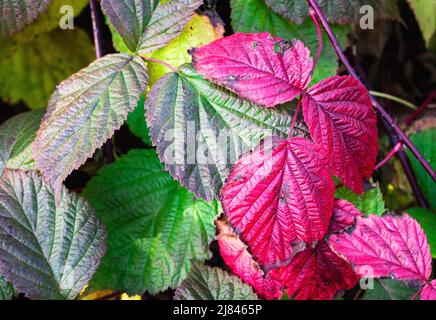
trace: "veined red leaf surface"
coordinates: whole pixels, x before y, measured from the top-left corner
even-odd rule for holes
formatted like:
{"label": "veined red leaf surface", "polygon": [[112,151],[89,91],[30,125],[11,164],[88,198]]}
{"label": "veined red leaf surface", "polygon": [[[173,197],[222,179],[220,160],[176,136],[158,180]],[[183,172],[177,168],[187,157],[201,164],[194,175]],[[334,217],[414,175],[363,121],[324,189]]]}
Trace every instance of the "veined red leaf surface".
{"label": "veined red leaf surface", "polygon": [[342,256],[354,266],[356,272],[366,276],[381,277],[386,277],[391,276],[398,280],[412,280],[425,281],[430,277],[431,271],[431,258],[429,246],[426,236],[418,223],[408,215],[398,216],[389,215],[380,217],[371,214],[368,218],[358,217],[355,229],[350,233],[337,234],[330,236],[329,243],[333,250],[338,254]]}
{"label": "veined red leaf surface", "polygon": [[361,212],[355,208],[353,204],[345,200],[341,199],[337,199],[334,203],[333,213],[331,222],[329,228],[329,233],[338,233],[343,231],[349,228],[354,224],[356,217],[361,216]]}
{"label": "veined red leaf surface", "polygon": [[436,300],[436,280],[434,280],[430,283],[426,284],[422,290],[421,295],[421,300]]}
{"label": "veined red leaf surface", "polygon": [[219,230],[218,241],[221,255],[224,261],[234,274],[238,275],[243,281],[254,288],[259,297],[267,299],[279,299],[282,294],[279,282],[271,278],[269,274],[265,275],[258,265],[253,259],[252,255],[248,251],[246,246],[233,231],[231,227],[221,220],[217,220],[216,224],[217,224]]}
{"label": "veined red leaf surface", "polygon": [[272,277],[280,280],[285,287],[288,297],[292,297],[297,300],[331,300],[339,290],[347,290],[353,288],[359,279],[350,266],[346,261],[339,257],[331,250],[326,242],[323,240],[317,244],[315,248],[309,247],[296,255],[288,266],[283,267],[271,271]]}
{"label": "veined red leaf surface", "polygon": [[272,107],[276,105],[293,99],[306,89],[311,79],[312,59],[309,51],[302,42],[297,40],[285,41],[266,32],[253,34],[237,33],[231,36],[219,39],[205,46],[192,50],[193,63],[197,71],[208,79],[237,93],[242,97],[267,107]]}
{"label": "veined red leaf surface", "polygon": [[309,127],[312,139],[317,144],[323,147],[328,156],[330,165],[334,174],[342,180],[344,184],[358,194],[363,192],[362,178],[368,178],[373,174],[378,148],[376,117],[367,90],[354,78],[350,76],[335,76],[324,80],[310,88],[303,98],[303,112],[305,121]]}
{"label": "veined red leaf surface", "polygon": [[327,232],[333,209],[333,200],[334,186],[322,152],[318,146],[303,138],[295,137],[288,140],[273,138],[271,142],[271,149],[264,140],[253,152],[244,155],[234,166],[221,192],[221,201],[225,212],[230,222],[238,231],[242,240],[247,243],[258,262],[268,268],[288,262],[292,255],[292,246],[300,240],[309,243],[322,239]]}

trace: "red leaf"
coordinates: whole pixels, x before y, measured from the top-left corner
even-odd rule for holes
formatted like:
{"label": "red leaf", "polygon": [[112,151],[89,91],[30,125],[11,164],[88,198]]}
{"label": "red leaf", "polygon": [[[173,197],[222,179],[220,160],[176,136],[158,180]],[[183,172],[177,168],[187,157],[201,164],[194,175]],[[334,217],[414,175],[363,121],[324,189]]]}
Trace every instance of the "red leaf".
{"label": "red leaf", "polygon": [[329,243],[334,251],[345,258],[354,266],[356,272],[366,276],[372,273],[375,278],[392,276],[398,280],[415,280],[426,281],[429,277],[431,273],[431,257],[428,243],[424,232],[417,222],[412,218],[406,214],[399,216],[393,216],[391,215],[380,217],[371,214],[368,218],[358,217],[356,226],[351,234],[345,232],[341,234],[333,235],[329,238]]}
{"label": "red leaf", "polygon": [[331,222],[329,228],[329,233],[338,233],[343,231],[351,227],[354,223],[356,217],[361,216],[361,212],[353,206],[354,205],[347,201],[342,199],[337,199],[334,203],[333,213]]}
{"label": "red leaf", "polygon": [[368,178],[373,174],[378,148],[376,117],[367,90],[354,78],[350,76],[335,76],[324,80],[310,88],[303,98],[303,112],[305,120],[308,125],[313,141],[324,148],[328,156],[332,172],[341,179],[345,185],[357,193],[363,193],[362,178]]}
{"label": "red leaf", "polygon": [[230,222],[239,232],[242,240],[248,244],[252,253],[257,259],[259,263],[269,268],[288,261],[292,255],[292,244],[299,240],[309,243],[322,239],[327,232],[333,209],[333,203],[334,185],[320,149],[308,140],[299,137],[288,140],[282,140],[275,137],[272,141],[272,149],[265,148],[265,140],[252,152],[244,155],[234,166],[221,192],[221,201],[225,212]]}
{"label": "red leaf", "polygon": [[263,271],[259,267],[257,263],[253,260],[252,256],[248,251],[246,246],[225,222],[218,220],[216,221],[219,230],[218,241],[222,258],[228,267],[245,282],[254,288],[260,298],[271,299],[276,299],[280,298],[282,294],[279,283],[268,275],[265,276]]}
{"label": "red leaf", "polygon": [[310,247],[296,255],[288,266],[277,269],[271,271],[273,278],[280,279],[286,290],[287,295],[298,300],[328,300],[333,298],[338,290],[347,290],[352,288],[356,285],[358,278],[348,263],[333,252],[324,240],[321,240],[315,248]]}
{"label": "red leaf", "polygon": [[421,293],[421,300],[436,300],[436,280],[434,280],[430,283],[425,285]]}
{"label": "red leaf", "polygon": [[274,37],[267,33],[246,34],[238,33],[231,36],[219,39],[205,46],[192,50],[192,57],[193,63],[197,71],[208,79],[237,93],[242,97],[267,107],[271,107],[293,99],[306,89],[311,79],[312,63],[310,52],[301,41],[296,40],[284,42],[282,39]]}

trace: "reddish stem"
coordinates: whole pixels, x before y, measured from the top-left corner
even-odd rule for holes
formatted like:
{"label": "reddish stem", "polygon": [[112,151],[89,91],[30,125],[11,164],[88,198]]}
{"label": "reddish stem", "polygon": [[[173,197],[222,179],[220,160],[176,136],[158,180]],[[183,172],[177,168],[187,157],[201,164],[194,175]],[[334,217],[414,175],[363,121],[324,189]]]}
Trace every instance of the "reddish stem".
{"label": "reddish stem", "polygon": [[296,121],[298,117],[299,112],[301,108],[301,103],[304,93],[300,96],[300,97],[298,101],[297,106],[295,110],[295,112],[293,116],[289,132],[288,137],[288,138],[292,137],[293,132]]}
{"label": "reddish stem", "polygon": [[[429,174],[432,177],[433,181],[436,181],[436,174],[428,162],[398,125],[393,119],[383,108],[371,94],[370,97],[372,103],[379,114],[389,125],[394,131],[397,136],[399,141],[405,144],[420,163]],[[307,0],[321,22],[338,56],[346,68],[350,75],[351,75],[360,81],[359,77],[353,68],[344,54],[339,43],[330,26],[324,14],[320,8],[315,0]]]}
{"label": "reddish stem", "polygon": [[177,68],[176,68],[168,63],[161,60],[149,57],[143,56],[141,56],[143,60],[148,61],[162,65],[168,68],[174,72],[177,72]]}
{"label": "reddish stem", "polygon": [[408,126],[410,126],[425,110],[429,105],[436,97],[436,90],[434,90],[426,100],[421,104],[419,108],[412,113],[409,117],[405,119],[404,124]]}
{"label": "reddish stem", "polygon": [[317,19],[315,11],[310,7],[309,10],[310,16],[313,21],[317,31],[318,41],[318,47],[316,55],[313,61],[313,65],[312,74],[318,62],[320,56],[322,52],[323,46],[323,36],[321,28]]}
{"label": "reddish stem", "polygon": [[377,170],[388,162],[396,153],[400,151],[403,145],[403,143],[402,142],[398,142],[394,147],[383,160],[376,165],[374,170],[376,171]]}

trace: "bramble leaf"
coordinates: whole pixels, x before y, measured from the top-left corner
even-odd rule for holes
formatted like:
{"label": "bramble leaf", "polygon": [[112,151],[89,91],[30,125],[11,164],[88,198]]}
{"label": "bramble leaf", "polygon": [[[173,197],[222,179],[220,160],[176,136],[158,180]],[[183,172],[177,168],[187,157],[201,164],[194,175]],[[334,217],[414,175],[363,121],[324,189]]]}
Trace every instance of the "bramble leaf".
{"label": "bramble leaf", "polygon": [[[185,65],[179,68],[179,72],[166,74],[153,86],[148,94],[146,103],[147,117],[147,123],[150,128],[150,133],[153,144],[157,146],[159,157],[171,174],[198,197],[209,199],[216,197],[233,164],[241,154],[255,147],[262,138],[269,135],[287,136],[292,116],[291,108],[287,106],[274,109],[266,109],[239,98],[230,92],[207,81],[197,74],[190,65]],[[301,122],[297,127],[302,128]]]}
{"label": "bramble leaf", "polygon": [[43,115],[43,111],[32,111],[19,114],[5,121],[0,127],[0,176],[5,168],[14,169],[20,169],[27,170],[32,168],[34,164],[32,156],[32,149],[31,145],[35,138],[36,133],[39,127],[41,119]]}
{"label": "bramble leaf", "polygon": [[270,274],[265,274],[259,266],[253,259],[252,255],[249,253],[248,248],[233,231],[232,228],[223,221],[217,220],[216,223],[219,231],[218,238],[220,253],[224,261],[233,273],[240,277],[244,282],[253,287],[259,297],[267,299],[280,299],[282,294],[279,282],[271,278]]}
{"label": "bramble leaf", "polygon": [[410,300],[413,295],[418,291],[418,288],[410,287],[405,281],[401,281],[387,278],[385,279],[373,279],[374,283],[374,288],[369,288],[365,290],[365,294],[362,300]]}
{"label": "bramble leaf", "polygon": [[297,300],[331,300],[339,290],[347,290],[352,288],[356,285],[358,278],[350,266],[346,261],[339,257],[331,250],[326,242],[322,239],[314,248],[310,247],[294,256],[289,265],[271,271],[273,277],[280,280],[285,287],[288,297],[292,297]]}
{"label": "bramble leaf", "polygon": [[333,213],[328,232],[329,234],[334,233],[338,233],[350,228],[355,222],[356,217],[361,216],[361,214],[359,210],[355,208],[353,204],[347,201],[340,199],[334,201]]}
{"label": "bramble leaf", "polygon": [[[321,9],[330,23],[346,24],[359,22],[363,15],[366,11],[361,12],[359,9],[365,6],[371,6],[376,19],[394,19],[400,16],[396,2],[397,1],[385,0],[317,0],[318,3]],[[307,2],[299,0],[264,0],[275,12],[296,23],[302,23],[309,14]]]}
{"label": "bramble leaf", "polygon": [[194,12],[204,1],[198,0],[176,0],[161,2],[157,0],[103,0],[102,5],[104,12],[109,18],[111,25],[116,31],[114,35],[116,46],[124,51],[129,50],[129,53],[136,52],[140,54],[148,54],[167,45],[170,41],[178,36],[193,16]]}
{"label": "bramble leaf", "polygon": [[101,3],[102,8],[106,16],[108,16],[113,26],[121,36],[128,48],[133,52],[135,52],[143,34],[147,27],[152,17],[152,15],[159,3],[159,0],[102,0]]}
{"label": "bramble leaf", "polygon": [[427,284],[426,284],[422,290],[421,295],[421,300],[436,300],[436,280],[434,280]]}
{"label": "bramble leaf", "polygon": [[25,173],[21,171],[13,171],[7,170],[0,180],[0,274],[18,290],[30,298],[47,299],[74,299],[88,282],[96,270],[105,251],[106,232],[104,227],[96,218],[93,210],[83,198],[76,194],[70,193],[63,187],[60,191],[58,202],[56,202],[52,187],[44,182],[42,178],[33,172]]}
{"label": "bramble leaf", "polygon": [[169,175],[159,161],[154,150],[133,150],[112,164],[103,168],[89,183],[83,194],[97,210],[98,215],[108,228],[108,251],[99,269],[89,285],[92,290],[100,289],[125,290],[132,295],[146,291],[153,293],[176,287],[187,277],[192,261],[209,259],[208,247],[215,234],[214,220],[219,214],[218,204],[214,201],[210,203],[197,199]]}
{"label": "bramble leaf", "polygon": [[430,277],[431,271],[431,258],[429,246],[424,232],[417,222],[406,214],[399,216],[387,215],[380,217],[373,215],[369,215],[368,218],[358,217],[356,225],[351,233],[346,233],[331,235],[329,239],[329,244],[336,253],[342,256],[354,266],[356,273],[367,276],[369,267],[373,277],[392,277],[398,280],[411,280],[426,281]]}
{"label": "bramble leaf", "polygon": [[352,203],[358,210],[366,215],[371,214],[375,214],[380,216],[385,213],[386,209],[382,194],[378,185],[373,188],[359,195],[356,194],[352,191],[346,187],[341,187],[335,190],[335,198],[342,199],[346,200]]}
{"label": "bramble leaf", "polygon": [[[416,176],[420,188],[423,194],[428,201],[430,205],[430,207],[436,209],[436,192],[435,183],[432,178],[422,166],[412,153],[407,148],[407,153]],[[428,161],[434,170],[436,169],[436,143],[433,142],[436,141],[436,128],[434,128],[419,132],[418,132],[410,136],[411,141],[415,144],[418,149]]]}
{"label": "bramble leaf", "polygon": [[15,294],[15,291],[10,283],[4,280],[3,277],[0,276],[0,301],[3,300],[11,300]]}
{"label": "bramble leaf", "polygon": [[359,194],[363,192],[363,185],[362,178],[369,178],[374,170],[376,158],[378,152],[377,121],[367,90],[354,78],[350,76],[335,76],[324,80],[310,88],[304,96],[302,101],[304,118],[309,128],[313,141],[324,149],[328,157],[331,169],[335,176],[339,177],[347,187]]}
{"label": "bramble leaf", "polygon": [[301,241],[309,243],[322,239],[327,233],[333,209],[333,200],[334,186],[323,155],[320,148],[303,138],[296,137],[288,140],[273,138],[271,145],[264,141],[253,151],[242,156],[234,166],[221,192],[221,203],[230,223],[238,230],[241,240],[248,244],[251,252],[258,262],[268,268],[287,263],[293,254],[292,244]]}
{"label": "bramble leaf", "polygon": [[37,168],[41,170],[47,180],[53,184],[56,189],[68,175],[86,161],[123,123],[129,112],[133,110],[142,93],[146,90],[148,79],[147,70],[141,58],[123,54],[112,54],[99,59],[61,83],[57,88],[50,100],[47,112],[43,119],[35,141],[33,150]]}
{"label": "bramble leaf", "polygon": [[25,2],[17,0],[0,0],[0,41],[18,32],[34,21],[38,16],[38,15],[47,10],[50,0],[29,0]]}
{"label": "bramble leaf", "polygon": [[192,50],[193,64],[198,72],[206,78],[235,92],[242,97],[255,103],[270,107],[292,100],[307,88],[311,78],[312,62],[309,51],[301,41],[295,40],[285,42],[281,39],[271,36],[268,32],[253,34],[238,33],[215,41],[208,45]]}
{"label": "bramble leaf", "polygon": [[[266,6],[264,0],[231,0],[232,12],[231,10],[232,26],[234,31],[248,33],[268,32],[277,37],[285,39],[302,39],[312,53],[317,51],[318,45],[317,32],[312,20],[308,18],[300,25],[295,24],[273,12],[270,8]],[[320,57],[312,76],[312,84],[317,83],[323,79],[337,74],[338,63],[336,54],[332,46],[325,45],[323,49]],[[349,30],[349,26],[342,26],[332,25],[331,28],[342,46],[346,46],[347,34]],[[324,43],[328,43],[328,38],[324,31]]]}
{"label": "bramble leaf", "polygon": [[434,210],[425,209],[423,208],[417,207],[415,208],[411,208],[406,211],[412,218],[416,219],[423,229],[424,230],[430,246],[430,250],[433,258],[436,258],[436,215]]}
{"label": "bramble leaf", "polygon": [[46,108],[50,96],[56,88],[57,84],[78,70],[92,62],[95,56],[94,49],[88,35],[82,30],[77,28],[73,30],[64,30],[58,29],[37,35],[26,41],[18,40],[22,33],[17,34],[12,41],[7,40],[0,43],[0,98],[15,103],[22,100],[32,109]]}
{"label": "bramble leaf", "polygon": [[194,263],[191,268],[188,278],[183,281],[181,285],[176,289],[175,293],[174,300],[257,300],[257,296],[253,292],[252,288],[245,284],[238,278],[229,274],[225,271],[218,268],[213,268],[198,263]]}

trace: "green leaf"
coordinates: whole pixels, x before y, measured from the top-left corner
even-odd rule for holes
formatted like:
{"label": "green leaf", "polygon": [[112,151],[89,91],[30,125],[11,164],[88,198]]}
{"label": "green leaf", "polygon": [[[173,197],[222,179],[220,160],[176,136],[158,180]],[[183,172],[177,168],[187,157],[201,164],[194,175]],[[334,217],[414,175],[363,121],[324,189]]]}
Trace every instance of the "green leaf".
{"label": "green leaf", "polygon": [[151,146],[151,142],[148,128],[146,124],[144,104],[145,102],[145,95],[143,94],[140,98],[138,102],[137,107],[128,115],[127,122],[129,128],[132,133],[136,136],[140,138],[146,145]]}
{"label": "green leaf", "polygon": [[0,176],[5,168],[29,170],[33,167],[33,158],[31,145],[35,138],[36,132],[38,130],[43,113],[43,111],[31,111],[29,112],[21,113],[5,121],[0,127]]}
{"label": "green leaf", "polygon": [[145,91],[148,81],[147,69],[141,58],[123,54],[112,54],[99,59],[58,85],[56,90],[50,99],[48,109],[37,135],[34,145],[34,153],[37,168],[42,171],[46,179],[58,189],[62,182],[71,172],[82,164],[122,125],[128,115],[136,106],[141,94]]}
{"label": "green leaf", "polygon": [[63,10],[61,13],[61,7],[67,7],[71,8],[74,16],[78,16],[82,11],[88,4],[88,0],[51,0],[47,10],[43,13],[38,16],[38,18],[23,30],[12,37],[5,40],[11,42],[18,42],[31,41],[35,39],[39,35],[44,33],[49,32],[60,27],[61,20],[66,14]]}
{"label": "green leaf", "polygon": [[[296,38],[303,41],[310,50],[313,56],[315,55],[318,47],[317,33],[314,25],[311,19],[307,19],[300,25],[295,24],[275,13],[271,9],[266,6],[264,0],[231,0],[232,12],[232,25],[235,32],[253,33],[262,32],[268,32],[275,36],[286,39]],[[319,82],[323,79],[336,74],[338,66],[337,61],[337,57],[331,45],[325,45],[312,77],[312,84]],[[349,28],[345,26],[332,26],[333,31],[338,38],[341,44],[344,45]],[[324,43],[327,44],[329,41],[324,31]]]}
{"label": "green leaf", "polygon": [[0,43],[0,97],[13,103],[23,100],[31,109],[45,108],[49,98],[59,82],[89,63],[94,59],[94,51],[93,46],[87,34],[80,29],[70,30],[56,30],[36,36],[29,41],[5,41]]}
{"label": "green leaf", "polygon": [[354,193],[349,189],[345,187],[342,187],[336,190],[335,194],[335,198],[340,199],[344,199],[350,202],[360,211],[366,215],[375,214],[380,216],[384,214],[386,210],[382,194],[378,185],[375,186],[375,187],[367,191],[362,194],[358,195]]}
{"label": "green leaf", "polygon": [[[317,2],[330,23],[348,24],[349,23],[358,23],[363,15],[359,9],[366,4],[372,7],[376,19],[389,19],[398,18],[400,14],[395,0],[318,0]],[[264,0],[275,12],[292,21],[300,24],[309,16],[308,5],[306,1],[296,0]]]}
{"label": "green leaf", "polygon": [[120,35],[126,45],[132,52],[136,52],[138,44],[140,43],[142,35],[146,29],[159,2],[159,0],[102,0],[101,5],[104,13],[109,18],[112,25]]}
{"label": "green leaf", "polygon": [[108,252],[90,285],[91,290],[101,289],[124,290],[131,294],[143,293],[145,291],[152,293],[162,291],[170,287],[175,288],[187,277],[192,260],[204,260],[209,258],[208,246],[215,236],[214,220],[220,213],[217,202],[208,203],[197,199],[170,176],[159,161],[154,150],[133,150],[112,164],[103,168],[96,177],[91,180],[84,192],[85,196],[97,210],[99,216],[108,228]]}
{"label": "green leaf", "polygon": [[[417,148],[425,158],[430,164],[434,171],[436,168],[436,128],[432,128],[421,132],[418,132],[410,136],[411,141],[414,143]],[[411,164],[416,176],[419,185],[424,196],[429,203],[431,208],[436,208],[436,192],[435,183],[431,177],[418,161],[412,154],[408,148],[407,153],[409,157]]]}
{"label": "green leaf", "polygon": [[137,52],[140,54],[149,54],[158,49],[163,47],[180,34],[185,26],[191,19],[195,10],[204,2],[201,0],[180,0],[164,1],[150,0],[103,0],[103,8],[106,15],[109,19],[114,39],[114,43],[117,50],[128,53]]}
{"label": "green leaf", "polygon": [[174,300],[256,300],[258,299],[252,288],[246,284],[239,278],[221,269],[208,267],[202,264],[197,263],[192,265],[191,270],[188,277],[175,292]]}
{"label": "green leaf", "polygon": [[16,293],[11,283],[8,282],[4,280],[4,278],[0,276],[0,301],[3,300],[11,300],[16,294]]}
{"label": "green leaf", "polygon": [[433,0],[407,0],[412,9],[414,10],[416,18],[421,29],[423,36],[428,48],[432,48],[432,49],[436,54],[436,2]]}
{"label": "green leaf", "polygon": [[[179,73],[170,73],[163,76],[151,89],[146,99],[147,123],[150,128],[151,141],[157,146],[158,156],[171,174],[198,197],[208,200],[216,197],[234,162],[238,159],[240,155],[254,148],[263,137],[275,135],[285,137],[288,133],[292,116],[292,109],[289,105],[276,108],[263,108],[240,98],[226,90],[207,81],[197,74],[191,65],[184,65],[179,68]],[[297,123],[297,129],[303,128],[301,123]]]}
{"label": "green leaf", "polygon": [[410,287],[406,282],[390,279],[374,279],[374,289],[367,289],[363,298],[363,300],[409,300],[418,290],[418,288]]}
{"label": "green leaf", "polygon": [[13,171],[7,170],[0,181],[0,274],[18,290],[30,298],[45,299],[74,299],[88,282],[97,268],[105,251],[105,245],[106,235],[104,226],[97,220],[93,210],[83,198],[76,194],[70,193],[63,187],[56,202],[52,187],[48,185],[34,172],[25,173],[21,171]]}
{"label": "green leaf", "polygon": [[40,14],[46,10],[50,1],[51,0],[29,0],[25,1],[17,0],[0,0],[0,40],[4,40],[3,39],[18,32],[34,21],[38,16]]}
{"label": "green leaf", "polygon": [[407,213],[415,219],[416,219],[423,229],[427,237],[430,247],[432,257],[436,259],[436,210],[430,210],[422,208],[417,207],[415,208],[411,208],[407,210]]}
{"label": "green leaf", "polygon": [[[194,14],[193,18],[186,26],[180,35],[164,47],[152,53],[151,57],[164,61],[177,68],[182,64],[191,62],[191,57],[188,53],[188,49],[203,45],[213,41],[221,37],[224,32],[223,26],[218,22],[213,26],[211,19],[206,15]],[[136,109],[128,115],[127,123],[132,133],[141,138],[146,145],[151,145],[148,128],[146,124],[144,106],[144,100],[141,99]],[[148,62],[148,65],[150,81],[148,82],[152,85],[165,74],[172,70],[160,64]]]}

